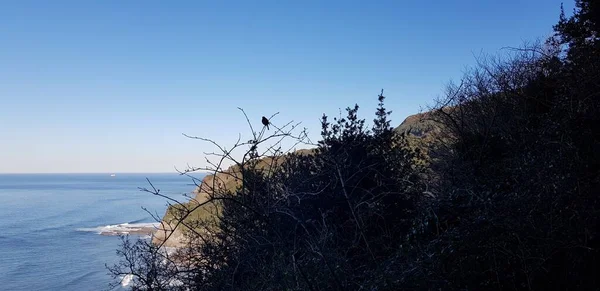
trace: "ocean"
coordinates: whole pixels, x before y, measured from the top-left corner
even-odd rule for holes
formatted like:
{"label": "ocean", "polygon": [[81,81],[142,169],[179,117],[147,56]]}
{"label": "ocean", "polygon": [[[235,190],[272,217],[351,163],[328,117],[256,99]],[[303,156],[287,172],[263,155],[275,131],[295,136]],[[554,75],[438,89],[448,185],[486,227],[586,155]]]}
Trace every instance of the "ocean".
{"label": "ocean", "polygon": [[[166,199],[139,191],[138,187],[149,187],[146,177],[164,194],[181,201],[188,201],[183,195],[194,190],[193,182],[189,177],[181,176],[176,173],[168,174],[117,174],[113,177],[109,174],[0,174],[0,290],[107,290],[111,279],[105,266],[115,263],[119,257],[115,254],[121,240],[116,236],[99,235],[102,231],[114,229],[120,224],[126,228],[155,222],[149,214],[141,208],[144,207],[161,217],[167,208]],[[112,290],[125,290],[121,286]]]}

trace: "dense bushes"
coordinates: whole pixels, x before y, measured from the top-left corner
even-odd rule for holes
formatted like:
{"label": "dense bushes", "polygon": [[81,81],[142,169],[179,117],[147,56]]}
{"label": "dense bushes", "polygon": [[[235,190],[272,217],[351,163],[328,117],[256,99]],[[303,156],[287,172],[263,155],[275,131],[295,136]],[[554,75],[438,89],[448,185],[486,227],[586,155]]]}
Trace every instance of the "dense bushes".
{"label": "dense bushes", "polygon": [[[600,132],[600,82],[599,75],[600,54],[597,35],[598,10],[592,10],[592,1],[580,1],[577,6],[582,8],[570,19],[563,17],[556,27],[557,35],[544,46],[536,46],[517,51],[508,59],[487,61],[466,75],[461,84],[450,88],[447,98],[440,101],[452,110],[437,110],[433,118],[442,123],[454,141],[453,151],[446,163],[445,184],[440,190],[439,200],[435,201],[436,220],[453,221],[453,225],[433,240],[420,243],[435,256],[419,266],[425,275],[439,278],[437,286],[455,289],[566,289],[587,290],[596,289],[600,283],[595,275],[599,270],[598,203]],[[434,287],[430,282],[420,287]]]}
{"label": "dense bushes", "polygon": [[243,185],[235,191],[223,195],[223,207],[219,231],[211,241],[201,243],[202,255],[212,264],[217,263],[219,267],[203,273],[201,286],[205,289],[224,290],[286,290],[361,289],[372,276],[371,272],[396,250],[409,228],[420,196],[417,178],[418,169],[409,162],[416,153],[401,146],[404,140],[393,131],[386,119],[388,115],[382,105],[373,130],[368,130],[357,116],[358,106],[347,109],[347,117],[334,120],[333,125],[323,116],[323,139],[312,154],[286,154],[282,163],[266,171],[249,161],[243,176]]}
{"label": "dense bushes", "polygon": [[[439,105],[417,122],[418,136],[412,135],[405,124],[398,132],[390,127],[389,112],[384,109],[382,95],[372,128],[367,129],[364,121],[358,117],[358,106],[347,109],[347,117],[322,118],[322,139],[313,151],[287,154],[278,151],[262,152],[264,129],[249,142],[250,148],[242,161],[237,162],[241,182],[236,189],[214,188],[208,200],[219,204],[218,214],[211,218],[211,232],[190,232],[190,245],[175,255],[142,256],[143,260],[125,256],[128,263],[112,270],[115,275],[135,273],[141,286],[158,290],[162,288],[212,290],[417,290],[554,289],[594,290],[598,288],[599,258],[600,122],[600,70],[599,9],[593,1],[577,1],[576,14],[568,19],[563,15],[555,27],[556,35],[546,43],[513,51],[509,57],[483,60],[441,99]],[[125,244],[123,254],[146,252],[159,253],[154,249]],[[270,137],[292,137],[280,129]]]}

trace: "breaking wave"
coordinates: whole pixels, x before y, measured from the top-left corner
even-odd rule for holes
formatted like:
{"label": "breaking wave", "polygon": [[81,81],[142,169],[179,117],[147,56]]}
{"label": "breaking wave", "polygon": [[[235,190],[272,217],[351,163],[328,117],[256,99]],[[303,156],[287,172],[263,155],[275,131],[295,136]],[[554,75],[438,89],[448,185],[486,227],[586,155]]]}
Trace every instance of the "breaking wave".
{"label": "breaking wave", "polygon": [[121,235],[132,234],[144,236],[149,236],[157,230],[159,223],[141,223],[125,223],[110,225],[101,226],[89,228],[80,228],[76,229],[77,231],[88,232],[93,232],[97,234],[104,235]]}

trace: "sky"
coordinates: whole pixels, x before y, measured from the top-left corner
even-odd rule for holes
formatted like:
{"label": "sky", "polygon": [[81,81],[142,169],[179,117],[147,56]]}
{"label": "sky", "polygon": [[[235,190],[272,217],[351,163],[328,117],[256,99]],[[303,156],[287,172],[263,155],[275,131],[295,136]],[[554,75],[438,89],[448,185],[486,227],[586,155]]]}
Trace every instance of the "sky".
{"label": "sky", "polygon": [[[205,152],[216,151],[210,144],[184,137],[182,133],[210,138],[228,147],[234,144],[240,133],[245,139],[249,132],[244,116],[237,108],[244,108],[254,126],[260,128],[260,117],[279,113],[272,121],[275,125],[295,121],[307,128],[314,142],[319,139],[321,115],[335,116],[343,109],[356,103],[360,106],[359,115],[372,124],[379,91],[384,88],[387,109],[392,110],[393,126],[399,125],[407,116],[418,112],[443,93],[444,87],[450,80],[458,80],[466,67],[474,64],[477,55],[502,53],[502,48],[549,36],[560,12],[560,1],[551,0],[469,1],[312,1],[156,1],[0,0],[0,173],[72,173],[171,172],[191,166],[205,166]],[[566,1],[567,12],[572,9],[573,3]]]}

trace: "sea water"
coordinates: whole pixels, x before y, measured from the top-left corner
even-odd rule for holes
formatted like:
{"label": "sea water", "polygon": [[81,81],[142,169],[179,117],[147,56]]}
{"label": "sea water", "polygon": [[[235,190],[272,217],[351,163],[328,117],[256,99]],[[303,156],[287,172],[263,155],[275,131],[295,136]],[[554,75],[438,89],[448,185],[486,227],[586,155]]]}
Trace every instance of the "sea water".
{"label": "sea water", "polygon": [[[166,199],[139,190],[138,187],[151,187],[146,180],[147,177],[161,193],[181,201],[186,201],[194,187],[192,178],[175,174],[116,174],[112,176],[108,174],[0,174],[0,290],[107,290],[111,279],[105,266],[115,264],[118,259],[116,251],[120,243],[118,236],[109,236],[99,234],[112,231],[124,233],[127,229],[150,225],[157,222],[142,207],[150,211],[155,215],[162,216],[167,206]],[[202,178],[202,174],[195,177]]]}

